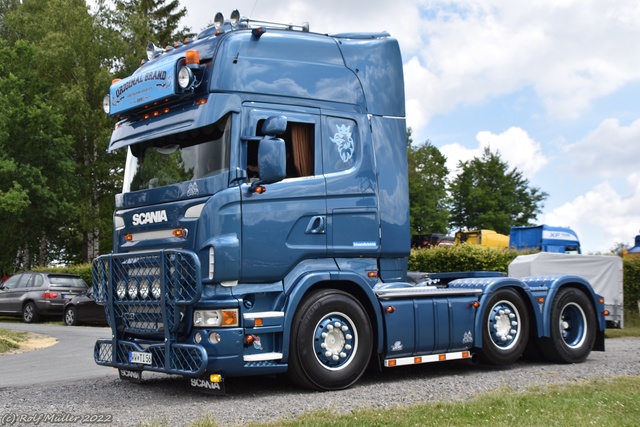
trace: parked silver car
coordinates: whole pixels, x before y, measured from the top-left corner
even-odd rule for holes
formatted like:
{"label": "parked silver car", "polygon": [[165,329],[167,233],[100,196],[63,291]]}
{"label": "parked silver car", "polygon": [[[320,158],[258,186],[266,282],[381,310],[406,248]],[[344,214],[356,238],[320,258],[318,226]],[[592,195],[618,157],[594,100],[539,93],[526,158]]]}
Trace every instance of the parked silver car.
{"label": "parked silver car", "polygon": [[63,313],[65,301],[87,291],[88,286],[80,276],[58,273],[32,272],[25,272],[10,277],[0,285],[0,315],[20,316],[27,323],[37,322],[43,317],[53,317],[59,320]]}

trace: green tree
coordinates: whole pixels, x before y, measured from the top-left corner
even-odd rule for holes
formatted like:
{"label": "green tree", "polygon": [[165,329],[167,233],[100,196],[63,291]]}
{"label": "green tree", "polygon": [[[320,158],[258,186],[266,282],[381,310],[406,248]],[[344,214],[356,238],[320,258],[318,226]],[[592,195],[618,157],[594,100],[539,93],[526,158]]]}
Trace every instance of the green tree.
{"label": "green tree", "polygon": [[[0,265],[4,273],[12,273],[15,268],[29,268],[38,263],[44,263],[49,259],[48,242],[58,238],[66,215],[72,208],[71,202],[76,196],[74,165],[71,158],[72,142],[63,130],[63,115],[57,107],[50,104],[47,98],[47,82],[41,78],[39,71],[33,64],[33,58],[37,56],[37,50],[29,42],[21,40],[9,47],[4,41],[0,46],[0,134],[0,174],[7,178],[0,180],[1,201],[7,203],[0,211],[3,227],[0,237],[0,244],[3,248]],[[14,268],[16,254],[20,254],[17,264]]]}
{"label": "green tree", "polygon": [[141,60],[146,59],[146,48],[149,43],[153,43],[157,46],[162,48],[176,41],[182,41],[187,36],[191,35],[189,27],[179,28],[179,22],[187,13],[186,7],[180,7],[180,0],[115,0],[116,10],[112,22],[115,28],[120,31],[127,48],[122,59],[123,66],[121,72],[125,75],[129,75],[140,66]]}
{"label": "green tree", "polygon": [[[21,168],[27,171],[33,169],[49,175],[46,180],[36,179],[42,189],[37,198],[31,190],[29,211],[22,214],[29,219],[29,236],[24,237],[20,250],[24,253],[23,262],[25,268],[56,259],[66,261],[90,261],[100,252],[108,250],[111,245],[111,222],[114,194],[120,186],[121,179],[113,171],[123,161],[105,153],[113,123],[102,112],[102,99],[112,77],[109,66],[117,61],[117,35],[98,24],[98,20],[89,14],[86,2],[79,0],[24,0],[19,7],[5,10],[2,24],[8,43],[5,54],[17,57],[1,76],[9,83],[15,77],[20,91],[6,108],[14,113],[9,122],[19,128],[11,143],[16,149],[12,154],[14,158],[20,158]],[[20,121],[19,111],[32,112],[28,121]],[[36,262],[31,255],[36,244],[41,255]],[[100,233],[109,237],[105,241],[108,246],[100,247]],[[43,223],[44,218],[53,218],[52,223]],[[46,202],[47,210],[38,205]]]}
{"label": "green tree", "polygon": [[446,202],[447,197],[447,177],[449,172],[445,165],[446,159],[437,148],[428,141],[419,146],[412,146],[411,129],[407,130],[408,153],[408,165],[411,235],[433,233],[446,233],[448,228],[449,212]]}
{"label": "green tree", "polygon": [[531,225],[543,208],[543,202],[549,195],[535,187],[530,186],[529,182],[517,168],[510,169],[507,163],[502,160],[499,153],[493,153],[487,147],[480,158],[476,158],[457,164],[460,172],[450,185],[451,227],[458,229],[464,228],[473,229],[491,229],[502,234],[509,234],[511,226]]}

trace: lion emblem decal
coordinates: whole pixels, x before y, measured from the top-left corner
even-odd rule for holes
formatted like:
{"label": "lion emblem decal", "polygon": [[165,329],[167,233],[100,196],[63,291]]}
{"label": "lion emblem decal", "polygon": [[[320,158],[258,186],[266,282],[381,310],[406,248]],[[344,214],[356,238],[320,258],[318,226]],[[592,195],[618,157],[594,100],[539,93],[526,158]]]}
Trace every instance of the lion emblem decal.
{"label": "lion emblem decal", "polygon": [[343,162],[346,163],[351,159],[354,153],[354,142],[351,135],[351,126],[343,125],[336,125],[337,131],[334,136],[335,137],[329,139],[337,145],[340,156]]}

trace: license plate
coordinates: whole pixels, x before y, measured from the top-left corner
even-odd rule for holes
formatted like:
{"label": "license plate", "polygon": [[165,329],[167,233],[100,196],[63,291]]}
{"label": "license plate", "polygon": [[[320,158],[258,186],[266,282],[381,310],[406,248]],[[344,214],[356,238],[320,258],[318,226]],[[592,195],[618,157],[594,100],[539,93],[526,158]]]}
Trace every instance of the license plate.
{"label": "license plate", "polygon": [[130,351],[132,352],[129,352],[129,361],[130,363],[134,363],[150,365],[152,364],[152,353]]}

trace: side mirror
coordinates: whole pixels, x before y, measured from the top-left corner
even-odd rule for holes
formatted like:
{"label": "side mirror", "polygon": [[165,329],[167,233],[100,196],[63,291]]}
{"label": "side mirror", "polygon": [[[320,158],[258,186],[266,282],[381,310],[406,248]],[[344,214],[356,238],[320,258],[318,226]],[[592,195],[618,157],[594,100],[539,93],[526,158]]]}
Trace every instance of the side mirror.
{"label": "side mirror", "polygon": [[286,132],[287,124],[287,118],[281,115],[279,116],[271,116],[267,118],[263,124],[262,129],[262,133],[265,135],[274,137],[282,134]]}
{"label": "side mirror", "polygon": [[258,151],[258,167],[260,178],[259,183],[268,184],[283,180],[286,176],[286,150],[284,140],[270,136],[266,136],[261,140]]}

